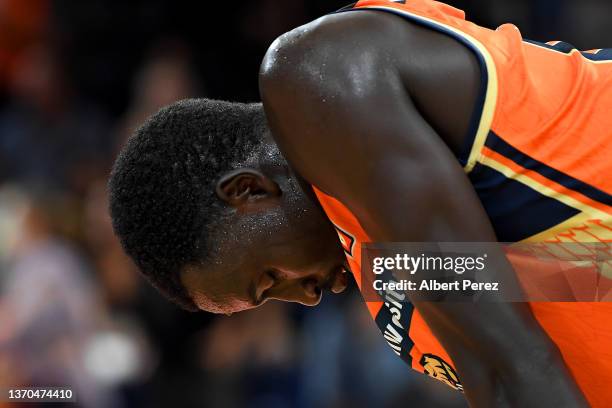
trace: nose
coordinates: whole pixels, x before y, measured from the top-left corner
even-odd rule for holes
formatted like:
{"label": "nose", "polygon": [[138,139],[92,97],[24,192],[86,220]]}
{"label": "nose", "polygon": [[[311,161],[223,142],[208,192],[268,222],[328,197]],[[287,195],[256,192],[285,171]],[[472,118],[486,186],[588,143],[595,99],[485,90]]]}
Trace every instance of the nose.
{"label": "nose", "polygon": [[320,303],[322,292],[322,283],[318,278],[313,277],[297,280],[287,281],[277,287],[274,293],[270,293],[270,298],[288,302],[293,302],[302,304],[308,306],[315,306]]}

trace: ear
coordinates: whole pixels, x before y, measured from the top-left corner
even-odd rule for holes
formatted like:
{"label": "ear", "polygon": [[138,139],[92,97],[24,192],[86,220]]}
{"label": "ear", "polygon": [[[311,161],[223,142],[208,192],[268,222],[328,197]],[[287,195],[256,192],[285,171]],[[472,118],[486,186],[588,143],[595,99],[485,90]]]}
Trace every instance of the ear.
{"label": "ear", "polygon": [[243,168],[228,172],[221,177],[216,186],[216,192],[219,197],[233,207],[237,207],[255,199],[263,198],[276,197],[281,195],[280,187],[276,183],[259,171],[251,168]]}

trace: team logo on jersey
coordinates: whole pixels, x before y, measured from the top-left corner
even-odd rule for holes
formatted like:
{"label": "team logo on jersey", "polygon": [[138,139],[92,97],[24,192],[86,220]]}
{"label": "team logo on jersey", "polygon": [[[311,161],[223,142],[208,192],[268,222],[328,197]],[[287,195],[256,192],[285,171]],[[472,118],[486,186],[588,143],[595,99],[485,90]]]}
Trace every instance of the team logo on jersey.
{"label": "team logo on jersey", "polygon": [[427,375],[442,382],[455,389],[463,392],[463,388],[454,369],[440,357],[430,354],[424,354],[420,361],[421,366],[423,367]]}
{"label": "team logo on jersey", "polygon": [[340,242],[345,252],[348,256],[353,257],[353,253],[354,247],[356,240],[354,236],[335,225],[334,226],[339,237]]}

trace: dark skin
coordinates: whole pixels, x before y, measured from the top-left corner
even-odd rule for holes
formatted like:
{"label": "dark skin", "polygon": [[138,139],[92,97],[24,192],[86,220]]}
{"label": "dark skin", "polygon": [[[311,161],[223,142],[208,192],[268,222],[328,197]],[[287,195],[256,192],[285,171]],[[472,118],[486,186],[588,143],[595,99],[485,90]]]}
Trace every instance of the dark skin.
{"label": "dark skin", "polygon": [[[332,288],[337,292],[344,287],[343,256],[335,234],[308,186],[313,185],[339,199],[354,213],[372,240],[380,242],[496,242],[496,237],[485,212],[456,157],[463,145],[480,84],[478,63],[467,49],[446,36],[410,24],[395,16],[370,10],[327,16],[284,35],[271,46],[262,65],[260,89],[274,140],[267,143],[271,151],[278,147],[287,161],[270,167],[263,152],[250,164],[219,179],[216,192],[232,211],[213,263],[186,267],[181,279],[200,309],[230,313],[251,308],[268,299],[294,301],[309,305],[318,304],[323,289]],[[553,343],[537,323],[526,304],[494,302],[467,304],[426,303],[411,299],[455,363],[471,406],[570,407],[588,406]],[[511,283],[514,276],[509,264],[494,265]],[[235,237],[249,236],[246,242]]]}
{"label": "dark skin", "polygon": [[347,287],[346,259],[333,228],[315,199],[311,190],[291,169],[278,153],[278,149],[268,134],[264,145],[252,162],[223,176],[218,180],[216,188],[217,195],[227,206],[230,213],[214,236],[215,250],[206,264],[191,265],[183,269],[181,276],[183,283],[199,308],[210,312],[230,314],[254,308],[271,299],[298,303],[308,306],[317,306],[325,291],[341,293]]}
{"label": "dark skin", "polygon": [[[379,242],[495,242],[496,238],[487,216],[465,174],[455,158],[463,145],[480,83],[478,63],[469,50],[451,38],[406,22],[396,16],[374,11],[361,11],[328,16],[286,34],[272,45],[262,64],[260,87],[267,116],[275,139],[288,162],[305,180],[340,200],[353,212],[372,240]],[[574,407],[587,405],[555,346],[538,324],[526,304],[500,302],[460,304],[430,303],[411,299],[456,364],[470,404],[475,407],[508,406],[533,407]],[[513,272],[505,261],[494,267],[512,283]]]}

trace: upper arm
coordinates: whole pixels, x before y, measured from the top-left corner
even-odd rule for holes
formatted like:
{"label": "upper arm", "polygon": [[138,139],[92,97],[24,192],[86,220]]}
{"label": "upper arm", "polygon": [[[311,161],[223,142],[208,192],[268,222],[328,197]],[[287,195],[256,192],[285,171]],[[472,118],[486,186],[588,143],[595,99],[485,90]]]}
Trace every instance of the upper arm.
{"label": "upper arm", "polygon": [[[408,53],[419,48],[415,33],[400,20],[376,13],[354,13],[350,20],[345,17],[331,16],[290,33],[273,44],[262,66],[261,81],[262,98],[275,139],[288,161],[308,182],[333,195],[350,208],[373,239],[391,241],[463,240],[484,241],[496,239],[470,183],[451,151],[435,129],[444,127],[432,124],[422,113],[430,107],[422,107],[420,94],[427,94],[421,84],[413,84],[423,64],[417,57],[411,58],[398,52],[396,44],[401,43]],[[464,213],[472,214],[469,220]]]}
{"label": "upper arm", "polygon": [[[461,133],[466,128],[462,105],[470,105],[470,88],[435,87],[436,78],[446,77],[468,85],[475,66],[462,67],[462,53],[447,66],[437,66],[427,58],[454,52],[436,44],[433,51],[411,49],[423,44],[413,38],[414,32],[396,26],[398,20],[380,19],[380,13],[348,13],[353,17],[332,16],[291,33],[273,44],[262,66],[260,87],[267,117],[275,139],[289,164],[310,183],[338,199],[350,209],[371,239],[380,242],[492,242],[497,238],[471,184],[448,146],[453,132]],[[485,297],[494,301],[467,303],[422,302],[409,296],[427,324],[449,354],[461,376],[468,400],[472,406],[489,406],[514,398],[519,378],[525,396],[533,395],[530,384],[549,384],[547,371],[553,372],[560,380],[554,396],[563,401],[580,400],[580,394],[555,347],[535,319],[526,304],[504,302],[500,294],[492,292]],[[488,252],[487,271],[493,271],[501,286],[518,291],[513,272],[501,250]],[[402,57],[395,47],[398,42],[415,53],[416,59]],[[547,366],[550,370],[525,372],[521,367]]]}

